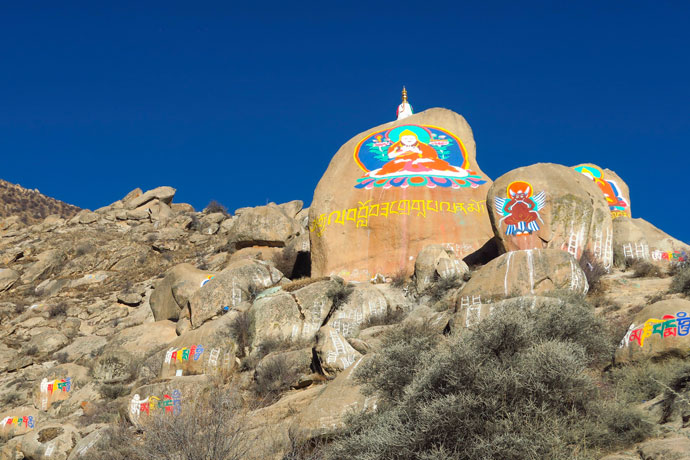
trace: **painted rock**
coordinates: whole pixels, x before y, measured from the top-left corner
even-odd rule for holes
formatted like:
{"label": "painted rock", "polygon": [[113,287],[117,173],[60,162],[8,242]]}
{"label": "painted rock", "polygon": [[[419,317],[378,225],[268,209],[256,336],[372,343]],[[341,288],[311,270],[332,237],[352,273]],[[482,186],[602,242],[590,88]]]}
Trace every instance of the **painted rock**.
{"label": "painted rock", "polygon": [[671,299],[658,302],[648,306],[635,315],[615,354],[615,362],[636,361],[642,359],[667,355],[686,356],[690,354],[690,301],[682,299]]}
{"label": "painted rock", "polygon": [[226,307],[232,309],[250,301],[255,295],[284,281],[283,274],[271,265],[263,261],[245,259],[233,262],[201,288],[194,293],[189,302],[191,324],[193,328],[197,328],[210,319],[224,312]]}
{"label": "painted rock", "polygon": [[632,217],[629,189],[626,183],[614,172],[608,169],[603,169],[596,165],[592,164],[581,164],[572,168],[587,177],[594,182],[601,191],[605,198],[613,220],[622,217]]}
{"label": "painted rock", "polygon": [[37,427],[37,411],[32,408],[22,407],[20,408],[10,409],[0,412],[0,437],[9,438],[27,433]]}
{"label": "painted rock", "polygon": [[588,284],[584,273],[575,259],[567,252],[554,249],[545,249],[541,250],[524,250],[512,251],[502,255],[483,266],[473,274],[460,293],[457,303],[458,311],[470,308],[481,310],[483,304],[495,302],[506,298],[564,292],[584,296],[588,290]]}
{"label": "painted rock", "polygon": [[389,311],[388,301],[382,292],[374,286],[369,284],[363,284],[356,286],[344,304],[339,306],[330,316],[328,320],[327,325],[334,329],[340,334],[348,338],[357,336],[361,327],[366,324],[372,319],[385,317]]}
{"label": "painted rock", "polygon": [[690,258],[690,246],[674,238],[642,219],[633,219],[626,217],[621,217],[613,220],[614,238],[614,252],[617,261],[630,260],[645,260],[661,266],[667,266],[674,263],[688,262]]}
{"label": "painted rock", "polygon": [[319,360],[321,368],[326,375],[333,375],[342,371],[354,364],[362,355],[351,346],[348,342],[338,331],[333,328],[328,326],[324,326],[318,332],[316,336],[317,342],[314,349]]}
{"label": "painted rock", "polygon": [[126,404],[126,413],[129,420],[136,425],[144,425],[150,417],[159,416],[171,417],[179,415],[182,411],[185,401],[194,398],[199,389],[208,386],[209,380],[205,375],[180,377],[157,383],[141,386],[132,391],[133,395]]}
{"label": "painted rock", "polygon": [[312,266],[312,276],[338,275],[348,280],[359,281],[370,280],[378,275],[391,276],[403,271],[409,276],[413,271],[415,258],[421,249],[430,244],[438,244],[450,248],[461,258],[481,248],[492,236],[485,199],[491,181],[480,169],[476,161],[476,147],[471,128],[463,117],[446,109],[434,108],[404,119],[378,126],[354,137],[339,149],[316,188],[309,213]]}
{"label": "painted rock", "polygon": [[[215,321],[207,322],[197,329],[188,331],[170,343],[169,348],[163,353],[158,354],[162,362],[160,377],[165,378],[182,375],[182,376],[203,374],[228,375],[236,367],[236,358],[237,346],[234,339],[228,332],[242,314],[236,311],[231,311]],[[244,324],[238,323],[240,327]]]}
{"label": "painted rock", "polygon": [[496,179],[487,196],[493,228],[505,251],[528,249],[559,249],[569,252],[578,260],[586,249],[606,267],[610,267],[613,260],[613,234],[611,214],[604,196],[595,183],[586,176],[562,165],[541,163],[516,169]]}
{"label": "painted rock", "polygon": [[48,411],[55,402],[61,402],[70,398],[76,389],[78,380],[81,383],[86,382],[88,370],[84,367],[69,363],[56,366],[42,376],[35,385],[33,394],[34,406],[40,410],[44,411]]}

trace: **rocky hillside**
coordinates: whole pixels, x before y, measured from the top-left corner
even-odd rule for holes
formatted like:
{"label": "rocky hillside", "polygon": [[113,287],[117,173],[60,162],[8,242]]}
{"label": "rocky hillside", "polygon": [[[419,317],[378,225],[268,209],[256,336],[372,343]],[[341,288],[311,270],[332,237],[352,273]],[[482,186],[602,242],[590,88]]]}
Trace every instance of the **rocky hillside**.
{"label": "rocky hillside", "polygon": [[[631,218],[628,188],[614,173],[594,166],[533,165],[511,171],[493,181],[483,180],[477,166],[474,183],[456,167],[453,186],[434,195],[441,186],[405,190],[401,180],[380,191],[392,178],[376,179],[340,162],[352,162],[351,152],[343,150],[328,167],[347,172],[348,185],[365,183],[353,203],[335,201],[331,178],[317,189],[311,210],[298,201],[225,212],[219,205],[202,213],[174,200],[175,189],[165,186],[144,192],[138,188],[116,202],[95,211],[83,210],[68,218],[52,215],[31,226],[12,218],[0,220],[0,459],[215,459],[519,459],[606,458],[610,460],[690,458],[690,315],[689,247],[641,219]],[[431,117],[435,128],[472,134],[458,114],[442,111],[413,116]],[[406,133],[411,162],[434,153]],[[434,219],[411,212],[415,192]],[[452,154],[447,161],[428,157],[439,168],[451,168]],[[450,226],[481,225],[469,234]],[[454,197],[454,206],[427,197]],[[429,142],[418,125],[404,125]],[[434,145],[449,146],[440,136]]]}
{"label": "rocky hillside", "polygon": [[42,194],[37,190],[26,189],[21,186],[0,179],[0,217],[5,219],[13,217],[23,224],[28,225],[34,224],[43,221],[48,215],[55,215],[62,218],[70,218],[76,214],[80,209],[77,207],[46,196]]}

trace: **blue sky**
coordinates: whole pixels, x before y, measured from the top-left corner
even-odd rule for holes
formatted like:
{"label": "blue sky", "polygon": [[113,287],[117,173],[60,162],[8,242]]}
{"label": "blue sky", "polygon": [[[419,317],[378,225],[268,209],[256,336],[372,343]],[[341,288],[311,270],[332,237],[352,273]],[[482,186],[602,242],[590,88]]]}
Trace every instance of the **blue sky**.
{"label": "blue sky", "polygon": [[512,169],[541,161],[573,165],[589,161],[615,170],[631,187],[633,216],[642,217],[682,240],[690,241],[689,220],[676,202],[687,195],[690,88],[690,2],[445,2],[321,2],[317,3],[267,2],[123,2],[5,2],[0,11],[0,177],[91,210],[113,202],[132,189],[169,185],[178,188],[177,201],[189,202],[200,210],[213,198],[232,209],[300,198],[308,204],[318,181],[339,146],[361,131],[393,119],[403,83],[416,110],[444,106],[465,116],[474,130],[479,165],[493,179]]}

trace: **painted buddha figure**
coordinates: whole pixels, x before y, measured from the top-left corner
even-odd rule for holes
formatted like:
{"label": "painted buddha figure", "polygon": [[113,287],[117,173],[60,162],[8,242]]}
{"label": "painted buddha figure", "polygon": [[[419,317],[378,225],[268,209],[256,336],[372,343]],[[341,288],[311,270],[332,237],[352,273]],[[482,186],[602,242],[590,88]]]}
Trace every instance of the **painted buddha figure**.
{"label": "painted buddha figure", "polygon": [[419,141],[417,134],[410,130],[404,130],[400,135],[399,140],[391,145],[388,149],[388,155],[389,161],[375,173],[378,176],[397,174],[423,174],[432,172],[435,173],[450,173],[454,176],[466,176],[468,173],[463,169],[453,166],[446,161],[439,158],[435,149],[426,143]]}

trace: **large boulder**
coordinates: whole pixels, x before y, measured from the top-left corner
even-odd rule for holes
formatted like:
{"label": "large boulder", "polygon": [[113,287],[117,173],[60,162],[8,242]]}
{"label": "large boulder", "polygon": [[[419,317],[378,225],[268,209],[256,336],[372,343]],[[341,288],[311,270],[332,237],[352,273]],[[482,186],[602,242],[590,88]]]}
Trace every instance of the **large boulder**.
{"label": "large boulder", "polygon": [[328,295],[329,289],[336,289],[338,282],[329,280],[312,283],[293,292],[288,292],[281,290],[261,297],[256,300],[249,311],[253,349],[260,349],[268,343],[278,340],[286,340],[294,342],[311,341],[330,315],[333,303]]}
{"label": "large boulder", "polygon": [[26,435],[22,439],[21,449],[26,458],[30,459],[33,458],[40,459],[48,458],[58,460],[66,460],[70,452],[73,448],[81,439],[78,429],[71,424],[62,422],[56,423],[44,424]]}
{"label": "large boulder", "polygon": [[196,291],[206,284],[214,277],[214,273],[206,271],[200,270],[187,263],[177,265],[167,271],[163,279],[157,285],[150,298],[150,306],[156,321],[165,320],[175,320],[179,319],[180,311],[187,306],[188,302]]}
{"label": "large boulder", "polygon": [[648,358],[657,358],[665,355],[686,356],[690,355],[690,301],[683,299],[670,299],[657,302],[644,308],[634,316],[630,325],[615,354],[615,362],[637,361]]}
{"label": "large boulder", "polygon": [[[160,377],[166,378],[178,375],[216,374],[230,373],[235,366],[237,350],[236,337],[232,337],[231,330],[235,328],[247,326],[239,317],[242,313],[235,311],[231,311],[214,321],[207,322],[198,328],[186,332],[170,343],[167,351],[159,353],[158,356],[162,363]],[[242,333],[249,334],[249,330],[235,332]]]}
{"label": "large boulder", "polygon": [[192,296],[189,302],[190,318],[192,327],[197,328],[210,319],[228,309],[236,308],[243,304],[248,304],[259,293],[284,281],[283,274],[270,264],[256,260],[239,260],[232,263],[215,276]]}
{"label": "large boulder", "polygon": [[434,108],[401,120],[380,125],[354,137],[339,149],[316,188],[309,212],[313,276],[337,275],[353,281],[368,281],[377,275],[392,276],[402,271],[409,275],[413,272],[415,256],[428,244],[438,244],[452,248],[459,259],[479,249],[493,236],[489,224],[485,199],[491,181],[481,170],[476,161],[476,147],[471,128],[463,117],[446,109]]}
{"label": "large boulder", "polygon": [[65,252],[60,249],[50,249],[39,254],[36,261],[27,268],[22,275],[21,280],[26,283],[30,283],[42,277],[45,277],[53,273],[60,267],[63,265],[67,257]]}
{"label": "large boulder", "polygon": [[11,269],[6,269],[2,268],[4,269],[0,269],[0,292],[8,290],[12,287],[19,278],[19,273]]}
{"label": "large boulder", "polygon": [[237,249],[252,246],[265,246],[284,247],[295,237],[305,231],[294,218],[294,209],[288,205],[280,206],[272,203],[268,205],[251,208],[242,208],[235,211],[235,215],[230,223],[224,228],[229,234],[228,242],[234,244]]}
{"label": "large boulder", "polygon": [[672,237],[644,220],[639,218],[619,217],[613,221],[614,237],[614,252],[618,260],[643,260],[663,266],[672,263],[688,262],[690,255],[690,246]]}
{"label": "large boulder", "polygon": [[540,163],[511,171],[496,179],[487,196],[487,201],[490,205],[492,226],[505,251],[532,249],[561,249],[569,252],[578,260],[587,249],[604,267],[610,267],[613,260],[612,240],[613,232],[611,215],[606,200],[597,185],[586,176],[572,169],[561,165]]}
{"label": "large boulder", "polygon": [[415,262],[415,269],[414,274],[417,292],[424,292],[436,279],[456,277],[462,279],[469,271],[467,264],[455,257],[455,253],[451,250],[439,245],[431,245],[426,247],[419,253]]}
{"label": "large boulder", "polygon": [[504,254],[488,263],[475,272],[459,294],[457,302],[458,310],[473,305],[476,309],[479,304],[489,303],[508,298],[524,296],[551,294],[567,291],[577,295],[585,296],[589,288],[586,276],[575,259],[567,252],[554,249],[539,249],[514,251]]}
{"label": "large boulder", "polygon": [[174,188],[167,186],[161,186],[138,195],[136,194],[136,190],[130,193],[123,201],[127,209],[133,210],[153,200],[157,200],[167,205],[171,203],[174,197],[176,191]]}
{"label": "large boulder", "polygon": [[346,414],[354,412],[361,412],[376,410],[377,405],[376,398],[372,396],[364,396],[353,374],[362,362],[369,357],[364,356],[330,382],[321,392],[298,416],[294,421],[290,430],[297,443],[307,442],[311,440],[333,434],[344,427]]}
{"label": "large boulder", "polygon": [[344,336],[348,338],[357,336],[362,325],[366,325],[370,320],[385,317],[390,311],[398,309],[389,307],[388,301],[385,295],[375,286],[367,283],[356,285],[346,301],[341,305],[328,318],[327,325],[331,327]]}
{"label": "large boulder", "polygon": [[73,393],[78,384],[83,384],[87,379],[88,370],[84,367],[73,364],[63,364],[52,368],[46,372],[34,387],[33,398],[34,406],[38,409],[44,411],[48,411],[55,402],[68,400]]}

